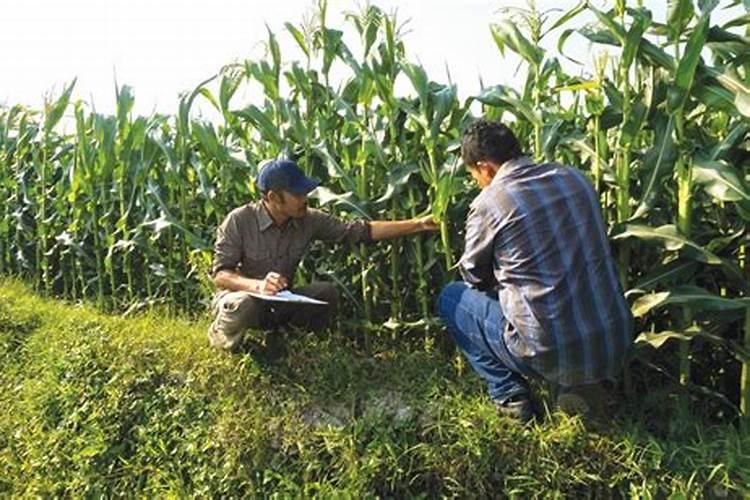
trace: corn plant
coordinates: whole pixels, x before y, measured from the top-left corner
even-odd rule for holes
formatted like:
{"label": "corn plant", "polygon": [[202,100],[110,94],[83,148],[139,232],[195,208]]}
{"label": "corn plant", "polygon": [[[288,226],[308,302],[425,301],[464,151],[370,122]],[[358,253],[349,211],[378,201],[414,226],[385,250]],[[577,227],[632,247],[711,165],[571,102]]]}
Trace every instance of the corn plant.
{"label": "corn plant", "polygon": [[[408,328],[429,323],[434,295],[452,275],[463,219],[473,192],[459,171],[458,142],[478,103],[483,115],[508,122],[535,160],[568,163],[588,174],[599,196],[618,263],[621,282],[638,320],[637,346],[657,348],[683,388],[711,393],[724,405],[737,405],[747,415],[750,398],[747,226],[750,215],[750,74],[748,13],[717,26],[718,2],[670,1],[666,22],[658,21],[645,6],[621,1],[599,8],[583,2],[566,12],[540,11],[533,2],[525,9],[502,9],[489,28],[501,58],[511,51],[521,57],[520,85],[486,82],[481,91],[461,102],[456,84],[431,75],[410,58],[402,23],[372,4],[344,16],[345,28],[331,25],[325,0],[316,3],[314,13],[300,24],[286,23],[284,32],[265,34],[266,57],[232,62],[182,94],[174,115],[133,116],[135,90],[115,84],[116,111],[111,117],[72,97],[75,81],[45,98],[41,112],[18,106],[0,109],[0,275],[21,275],[43,292],[80,300],[95,300],[101,308],[122,311],[161,302],[176,310],[198,312],[208,300],[208,272],[214,228],[230,210],[260,196],[251,180],[263,159],[285,156],[296,160],[307,173],[323,180],[314,202],[343,217],[397,219],[431,213],[440,223],[440,233],[382,244],[342,248],[313,247],[303,261],[297,281],[319,275],[337,282],[345,297],[343,314],[367,325],[367,341],[383,324]],[[575,63],[582,58],[565,52],[570,36],[590,41],[593,64],[572,74],[555,54],[540,45],[556,35],[559,56]],[[709,363],[716,354],[742,365],[739,400],[716,389],[725,385]],[[220,119],[213,122],[195,115],[195,102],[213,107]],[[298,54],[281,53],[278,36],[290,36]],[[259,99],[242,100],[248,87],[262,91]]]}

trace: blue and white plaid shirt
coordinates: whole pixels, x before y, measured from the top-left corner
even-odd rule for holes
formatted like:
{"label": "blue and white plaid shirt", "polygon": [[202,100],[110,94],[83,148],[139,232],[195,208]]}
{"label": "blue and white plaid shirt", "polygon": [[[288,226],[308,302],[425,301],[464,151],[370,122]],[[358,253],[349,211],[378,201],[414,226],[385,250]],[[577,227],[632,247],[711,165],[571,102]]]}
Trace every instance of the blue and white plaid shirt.
{"label": "blue and white plaid shirt", "polygon": [[467,283],[480,288],[497,288],[501,308],[507,320],[504,338],[509,351],[546,380],[565,386],[586,384],[616,377],[632,344],[633,320],[618,280],[596,194],[587,178],[576,169],[556,164],[535,164],[524,156],[503,164],[490,184],[473,201],[467,218],[466,249],[459,263],[460,274]]}

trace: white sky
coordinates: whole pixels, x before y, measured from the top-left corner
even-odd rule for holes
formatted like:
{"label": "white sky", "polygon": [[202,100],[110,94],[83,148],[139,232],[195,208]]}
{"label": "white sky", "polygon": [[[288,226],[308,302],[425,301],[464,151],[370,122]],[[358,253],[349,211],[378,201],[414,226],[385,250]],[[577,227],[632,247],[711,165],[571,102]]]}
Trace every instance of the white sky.
{"label": "white sky", "polygon": [[[147,114],[154,110],[166,113],[175,113],[179,93],[192,88],[225,64],[240,59],[261,57],[267,24],[277,34],[282,50],[282,59],[287,62],[303,58],[284,26],[287,21],[297,25],[314,4],[309,0],[0,0],[0,103],[8,105],[20,103],[41,109],[45,92],[58,93],[65,83],[78,76],[75,96],[94,103],[99,112],[111,112],[114,107],[114,79],[135,89],[135,112]],[[486,85],[507,82],[520,89],[521,82],[513,82],[517,59],[501,57],[490,35],[489,24],[500,19],[498,8],[510,5],[526,5],[525,0],[371,0],[387,12],[397,8],[399,21],[409,20],[405,43],[410,59],[422,63],[433,80],[446,82],[446,63],[463,97],[478,91],[480,73]],[[329,0],[329,27],[342,26],[340,12],[359,9],[356,0]],[[567,9],[576,4],[575,0],[536,0],[541,11],[552,7]],[[645,4],[654,9],[656,19],[663,21],[665,0],[645,0]],[[571,49],[584,59],[589,59],[587,44],[572,39]],[[348,32],[347,43],[352,47],[357,35]],[[549,40],[547,48],[554,50],[556,40]]]}

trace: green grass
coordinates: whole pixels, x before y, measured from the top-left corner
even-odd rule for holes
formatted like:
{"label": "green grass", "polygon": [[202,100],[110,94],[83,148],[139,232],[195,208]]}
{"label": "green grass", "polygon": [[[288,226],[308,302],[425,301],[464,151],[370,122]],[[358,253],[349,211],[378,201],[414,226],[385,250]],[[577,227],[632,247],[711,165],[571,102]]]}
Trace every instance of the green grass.
{"label": "green grass", "polygon": [[15,281],[0,281],[0,496],[187,496],[467,496],[478,497],[589,496],[664,496],[677,491],[688,497],[750,495],[750,435],[729,424],[711,425],[697,421],[676,431],[647,420],[670,419],[671,407],[647,398],[622,404],[613,423],[589,429],[581,422],[555,413],[539,425],[523,428],[496,416],[479,379],[448,354],[401,347],[397,350],[381,339],[368,355],[361,351],[354,332],[292,338],[288,356],[273,365],[247,354],[231,356],[208,349],[205,333],[208,318],[198,323],[151,314],[135,318],[109,317],[90,308],[40,298]]}

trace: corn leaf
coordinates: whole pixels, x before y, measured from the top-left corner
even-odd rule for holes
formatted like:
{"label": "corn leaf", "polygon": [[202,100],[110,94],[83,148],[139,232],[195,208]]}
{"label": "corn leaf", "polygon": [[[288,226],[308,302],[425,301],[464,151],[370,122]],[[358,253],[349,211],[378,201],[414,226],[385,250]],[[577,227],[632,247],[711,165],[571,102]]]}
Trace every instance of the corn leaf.
{"label": "corn leaf", "polygon": [[285,26],[307,58],[310,59],[310,50],[301,31],[298,30],[293,24],[289,22],[285,22]]}
{"label": "corn leaf", "polygon": [[676,149],[673,138],[674,123],[672,114],[667,116],[660,112],[655,119],[654,126],[655,138],[653,147],[646,152],[643,163],[644,169],[648,174],[648,178],[643,184],[645,188],[639,205],[631,219],[642,218],[658,202],[664,178],[670,174],[676,158]]}
{"label": "corn leaf", "polygon": [[362,201],[358,200],[353,192],[348,192],[339,194],[324,186],[318,186],[310,195],[311,198],[318,199],[321,206],[330,204],[339,207],[343,207],[358,214],[363,217],[369,220],[370,217],[366,208]]}
{"label": "corn leaf", "polygon": [[742,122],[734,124],[734,126],[724,138],[713,147],[711,149],[708,158],[712,160],[723,160],[728,153],[739,146],[742,142],[746,140],[748,132],[750,131],[750,124]]}
{"label": "corn leaf", "polygon": [[601,29],[601,26],[590,24],[577,29],[578,33],[593,42],[608,45],[617,46],[621,45],[617,37],[611,32]]}
{"label": "corn leaf", "polygon": [[179,134],[184,137],[189,136],[190,114],[190,110],[197,95],[199,95],[204,86],[214,80],[219,75],[214,75],[199,83],[189,94],[181,96],[178,109],[177,123]]}
{"label": "corn leaf", "polygon": [[718,200],[726,202],[746,201],[750,201],[750,193],[735,169],[725,162],[720,160],[710,160],[697,155],[693,160],[694,181],[701,186],[713,197]]}
{"label": "corn leaf", "polygon": [[323,45],[324,49],[323,58],[323,65],[322,69],[323,73],[327,75],[329,72],[332,64],[336,57],[342,55],[343,39],[343,31],[324,28],[323,31],[323,35],[325,40]]}
{"label": "corn leaf", "polygon": [[440,132],[440,128],[443,121],[454,108],[454,104],[456,100],[456,95],[457,91],[455,85],[449,86],[441,86],[431,91],[429,95],[432,101],[433,116],[430,117],[430,137],[433,142],[433,144]]}
{"label": "corn leaf", "polygon": [[641,45],[641,41],[645,32],[651,24],[651,15],[649,11],[642,9],[634,12],[634,19],[632,24],[626,35],[621,60],[621,66],[625,68],[630,68],[635,59],[636,54]]}
{"label": "corn leaf", "polygon": [[638,54],[642,58],[641,60],[650,65],[655,67],[659,67],[673,72],[676,63],[674,58],[668,54],[662,49],[647,39],[643,38],[641,41],[641,46]]}
{"label": "corn leaf", "polygon": [[429,100],[428,96],[429,90],[429,82],[426,73],[422,67],[418,65],[410,63],[403,65],[403,70],[411,82],[423,106],[427,106]]}
{"label": "corn leaf", "polygon": [[716,345],[726,348],[739,362],[746,362],[750,361],[750,352],[747,348],[737,345],[733,342],[711,333],[699,327],[691,327],[687,329],[679,331],[669,330],[658,332],[642,332],[635,340],[636,345],[649,345],[658,349],[670,340],[691,341],[696,338],[702,338]]}
{"label": "corn leaf", "polygon": [[685,30],[689,24],[694,15],[693,0],[668,0],[668,18],[667,25],[669,29],[670,37],[671,41],[676,41]]}
{"label": "corn leaf", "polygon": [[412,175],[420,171],[420,166],[416,163],[412,162],[407,164],[399,164],[389,170],[386,177],[386,190],[384,194],[377,199],[375,203],[379,204],[389,200],[400,191],[403,186],[407,184]]}
{"label": "corn leaf", "polygon": [[478,95],[473,98],[484,104],[492,106],[500,107],[510,112],[534,125],[542,126],[543,124],[538,112],[533,109],[530,104],[512,95],[508,88],[501,85],[497,85],[485,89]]}
{"label": "corn leaf", "polygon": [[680,234],[674,225],[663,225],[655,228],[647,226],[635,224],[627,224],[625,230],[613,236],[612,239],[616,240],[634,237],[646,241],[654,241],[662,244],[667,250],[674,251],[685,249],[692,256],[698,260],[710,264],[717,265],[721,265],[723,261],[716,255]]}
{"label": "corn leaf", "polygon": [[206,87],[202,87],[199,91],[199,94],[203,96],[217,111],[221,112],[222,110],[219,102],[210,90]]}
{"label": "corn leaf", "polygon": [[708,16],[718,5],[720,0],[698,0],[698,5],[703,15]]}
{"label": "corn leaf", "polygon": [[683,286],[667,291],[648,294],[636,300],[631,309],[634,317],[642,317],[652,310],[669,305],[683,305],[688,306],[695,311],[726,311],[742,309],[750,306],[750,298],[739,298],[731,299],[713,294],[699,287],[691,286]]}
{"label": "corn leaf", "polygon": [[116,99],[117,103],[116,108],[120,133],[123,133],[129,125],[129,116],[134,104],[135,99],[131,87],[126,85],[119,87],[115,84],[116,94]]}
{"label": "corn leaf", "polygon": [[273,33],[268,25],[266,25],[268,36],[267,48],[271,56],[273,64],[274,71],[278,80],[278,77],[281,65],[281,57],[280,48],[278,42],[274,33]]}
{"label": "corn leaf", "polygon": [[568,11],[558,18],[552,26],[551,25],[547,31],[548,33],[558,28],[567,23],[579,14],[585,11],[587,7],[587,3],[586,0],[581,0],[577,5],[573,7]]}
{"label": "corn leaf", "polygon": [[508,47],[530,63],[537,66],[541,64],[544,56],[543,51],[538,47],[534,45],[521,33],[513,22],[509,20],[504,20],[499,23],[491,25],[491,32],[494,40],[500,52],[504,54],[505,47]]}
{"label": "corn leaf", "polygon": [[695,27],[686,45],[684,53],[678,64],[674,80],[674,86],[669,92],[667,104],[667,110],[671,115],[682,109],[684,106],[693,83],[697,66],[701,59],[701,52],[705,44],[709,25],[709,17],[705,14]]}
{"label": "corn leaf", "polygon": [[[659,349],[670,340],[674,340],[689,341],[696,337],[701,336],[705,331],[696,327],[681,331],[675,331],[669,330],[658,332],[643,332],[636,338],[635,343],[637,345],[642,345],[647,344],[655,348]],[[718,341],[723,339],[717,337]]]}
{"label": "corn leaf", "polygon": [[607,28],[609,34],[615,38],[620,46],[624,45],[626,41],[626,32],[624,27],[614,21],[615,16],[611,12],[607,13],[601,11],[595,8],[589,3],[588,6],[589,10],[594,13],[599,22]]}
{"label": "corn leaf", "polygon": [[733,103],[739,113],[746,117],[750,117],[750,89],[736,74],[732,69],[717,67],[705,67],[706,73],[717,80],[724,88],[731,92],[734,97]]}
{"label": "corn leaf", "polygon": [[72,92],[77,80],[78,79],[74,79],[63,91],[59,98],[54,102],[45,101],[44,108],[44,130],[47,134],[55,127],[62,117],[69,103]]}
{"label": "corn leaf", "polygon": [[596,157],[596,152],[592,144],[587,140],[588,136],[580,132],[575,132],[561,138],[557,144],[566,145],[581,153],[586,157],[593,159]]}
{"label": "corn leaf", "polygon": [[347,191],[354,192],[357,190],[357,183],[353,176],[340,164],[323,143],[320,143],[313,146],[312,150],[324,160],[329,176],[338,180]]}
{"label": "corn leaf", "polygon": [[[735,27],[746,26],[750,23],[750,12],[749,12],[732,19],[721,26],[725,30],[729,28]],[[747,5],[745,9],[750,10],[750,2],[746,1]]]}
{"label": "corn leaf", "polygon": [[[693,276],[698,266],[695,261],[677,259],[661,265],[650,271],[635,284],[633,290],[649,290],[659,286],[663,288],[667,285],[674,283],[686,282]],[[629,290],[628,294],[632,293]]]}
{"label": "corn leaf", "polygon": [[255,105],[249,105],[249,106],[241,110],[233,112],[234,114],[250,122],[260,133],[263,138],[276,144],[278,144],[282,142],[280,134],[278,129],[270,117]]}
{"label": "corn leaf", "polygon": [[638,100],[631,104],[632,107],[626,122],[621,126],[618,142],[619,146],[626,147],[631,146],[645,124],[648,112],[648,108],[642,101]]}

